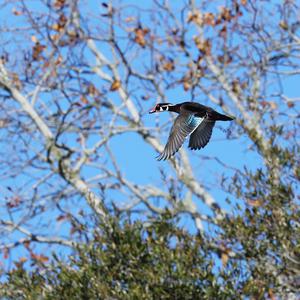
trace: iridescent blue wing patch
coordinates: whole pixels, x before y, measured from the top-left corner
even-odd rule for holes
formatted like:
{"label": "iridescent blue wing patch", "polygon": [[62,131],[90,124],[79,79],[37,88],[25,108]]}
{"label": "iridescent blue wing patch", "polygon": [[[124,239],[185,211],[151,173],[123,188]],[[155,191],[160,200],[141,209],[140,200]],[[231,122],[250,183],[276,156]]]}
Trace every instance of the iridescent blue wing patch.
{"label": "iridescent blue wing patch", "polygon": [[159,155],[157,159],[160,160],[164,160],[168,159],[178,151],[181,147],[186,137],[193,133],[201,123],[203,119],[199,117],[195,117],[194,115],[190,114],[180,114],[175,120],[174,125],[172,126],[169,138],[163,152]]}

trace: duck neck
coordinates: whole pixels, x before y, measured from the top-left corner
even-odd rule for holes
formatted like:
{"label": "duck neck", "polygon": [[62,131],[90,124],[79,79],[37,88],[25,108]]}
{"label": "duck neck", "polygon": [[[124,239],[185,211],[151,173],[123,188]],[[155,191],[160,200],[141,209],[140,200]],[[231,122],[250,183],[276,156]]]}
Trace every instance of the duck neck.
{"label": "duck neck", "polygon": [[168,111],[177,112],[175,113],[180,113],[180,104],[172,105],[172,104],[168,106]]}

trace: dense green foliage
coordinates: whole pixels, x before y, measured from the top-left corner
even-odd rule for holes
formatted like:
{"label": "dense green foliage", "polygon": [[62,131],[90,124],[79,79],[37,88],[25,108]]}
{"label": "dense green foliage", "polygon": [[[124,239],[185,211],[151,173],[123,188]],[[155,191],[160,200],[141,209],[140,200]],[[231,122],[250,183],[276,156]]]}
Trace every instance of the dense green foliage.
{"label": "dense green foliage", "polygon": [[114,219],[111,220],[111,226],[99,225],[99,230],[91,242],[78,248],[70,258],[68,263],[63,263],[58,259],[54,259],[53,263],[46,265],[38,263],[30,273],[24,269],[22,265],[9,273],[9,282],[2,287],[2,292],[8,299],[37,299],[41,298],[46,299],[231,299],[237,296],[234,286],[234,281],[228,280],[226,274],[215,275],[213,270],[219,268],[216,264],[216,258],[208,248],[204,238],[199,235],[191,235],[186,231],[177,227],[173,219],[164,217],[144,227],[142,223],[136,222],[132,224],[126,223],[121,224]]}

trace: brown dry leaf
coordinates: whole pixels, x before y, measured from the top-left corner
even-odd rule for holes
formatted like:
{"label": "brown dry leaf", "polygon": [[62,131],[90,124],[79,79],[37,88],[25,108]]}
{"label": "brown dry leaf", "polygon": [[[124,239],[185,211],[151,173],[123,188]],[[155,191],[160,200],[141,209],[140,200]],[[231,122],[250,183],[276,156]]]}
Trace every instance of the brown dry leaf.
{"label": "brown dry leaf", "polygon": [[192,22],[200,26],[204,25],[203,24],[203,19],[202,15],[200,11],[197,11],[193,13],[189,12],[187,20],[188,23]]}
{"label": "brown dry leaf", "polygon": [[269,104],[271,109],[273,110],[277,109],[277,105],[274,101],[270,101]]}
{"label": "brown dry leaf", "polygon": [[136,33],[135,42],[141,46],[141,47],[145,47],[146,43],[144,36],[141,30],[139,30],[134,33]]}
{"label": "brown dry leaf", "polygon": [[195,15],[193,13],[189,12],[187,16],[187,23],[193,22]]}
{"label": "brown dry leaf", "polygon": [[80,99],[82,103],[87,104],[89,103],[88,99],[84,96],[81,96]]}
{"label": "brown dry leaf", "polygon": [[142,47],[144,48],[146,45],[146,41],[145,36],[149,33],[149,29],[145,28],[146,29],[141,28],[137,28],[133,31],[135,32],[135,37],[134,41]]}
{"label": "brown dry leaf", "polygon": [[25,263],[27,260],[27,258],[25,257],[20,257],[19,260],[20,263]]}
{"label": "brown dry leaf", "polygon": [[112,84],[110,88],[110,91],[114,91],[118,90],[121,86],[121,81],[119,80],[115,80]]}
{"label": "brown dry leaf", "polygon": [[31,253],[31,258],[37,261],[37,262],[44,263],[48,262],[49,260],[50,259],[46,256],[42,254],[36,254],[32,252]]}
{"label": "brown dry leaf", "polygon": [[43,67],[45,69],[49,67],[50,66],[50,62],[49,61],[45,61]]}
{"label": "brown dry leaf", "polygon": [[241,0],[241,4],[245,6],[247,4],[247,0]]}
{"label": "brown dry leaf", "polygon": [[281,20],[283,21],[280,21],[279,26],[284,30],[288,30],[288,25],[285,21]]}
{"label": "brown dry leaf", "polygon": [[237,94],[239,94],[241,90],[239,80],[235,79],[236,80],[233,80],[231,84],[232,84],[232,91]]}
{"label": "brown dry leaf", "polygon": [[56,221],[60,222],[61,221],[65,221],[63,220],[68,219],[67,215],[59,215],[56,219]]}
{"label": "brown dry leaf", "polygon": [[58,46],[64,47],[69,44],[69,41],[65,39],[64,40],[60,40],[58,44],[60,45]]}
{"label": "brown dry leaf", "polygon": [[68,31],[67,34],[69,36],[70,40],[70,42],[73,42],[77,40],[78,39],[78,35],[76,31]]}
{"label": "brown dry leaf", "polygon": [[59,24],[56,23],[52,25],[51,28],[52,29],[56,31],[59,31],[60,29],[60,28]]}
{"label": "brown dry leaf", "polygon": [[[15,196],[11,198],[10,199],[10,200],[6,202],[7,207],[10,208],[14,208],[18,207],[21,203],[21,199],[20,197],[16,195],[17,196]],[[14,83],[17,88],[21,88],[17,85],[16,85],[15,81]],[[15,72],[14,74],[16,74]]]}
{"label": "brown dry leaf", "polygon": [[51,40],[54,42],[58,40],[59,39],[59,35],[57,34],[53,34],[55,35],[51,35]]}
{"label": "brown dry leaf", "polygon": [[259,199],[252,200],[248,199],[246,200],[248,204],[249,205],[255,207],[261,207],[263,205],[263,201]]}
{"label": "brown dry leaf", "polygon": [[259,103],[261,104],[263,108],[268,107],[273,110],[277,109],[278,106],[276,105],[278,104],[273,101],[268,101],[264,100]]}
{"label": "brown dry leaf", "polygon": [[66,0],[56,0],[54,4],[54,7],[58,9],[60,9],[64,7],[65,3]]}
{"label": "brown dry leaf", "polygon": [[221,256],[222,266],[225,267],[226,267],[227,263],[229,259],[228,253],[226,252],[222,252]]}
{"label": "brown dry leaf", "polygon": [[15,16],[19,16],[23,14],[23,12],[22,11],[18,11],[15,7],[14,9],[13,7],[12,12]]}
{"label": "brown dry leaf", "polygon": [[47,47],[43,45],[38,42],[37,41],[33,48],[33,51],[32,56],[33,60],[39,60],[41,58],[41,54],[44,50]]}
{"label": "brown dry leaf", "polygon": [[126,23],[134,22],[136,20],[135,17],[127,17],[125,20]]}
{"label": "brown dry leaf", "polygon": [[222,6],[220,15],[221,19],[222,19],[226,21],[230,21],[232,18],[232,17],[231,13],[229,9],[225,7],[223,7]]}
{"label": "brown dry leaf", "polygon": [[232,57],[227,54],[228,55],[223,56],[225,55],[221,55],[217,57],[218,61],[223,64],[226,65],[227,65],[232,62]]}
{"label": "brown dry leaf", "polygon": [[62,63],[63,59],[61,55],[60,54],[55,62],[55,65],[58,65]]}
{"label": "brown dry leaf", "polygon": [[225,39],[226,39],[227,35],[227,27],[225,26],[223,26],[221,30],[219,32],[219,36]]}
{"label": "brown dry leaf", "polygon": [[191,88],[191,84],[188,79],[184,79],[183,83],[183,87],[185,91],[187,91]]}
{"label": "brown dry leaf", "polygon": [[61,14],[58,21],[59,30],[62,30],[65,26],[67,22],[67,17],[63,14]]}
{"label": "brown dry leaf", "polygon": [[34,43],[38,43],[38,41],[37,37],[33,35],[32,37],[31,35],[31,41]]}
{"label": "brown dry leaf", "polygon": [[270,288],[269,287],[268,293],[271,300],[276,300],[276,298],[274,294],[272,289]]}
{"label": "brown dry leaf", "polygon": [[203,17],[203,23],[206,25],[215,26],[216,23],[214,14],[212,13],[205,13]]}
{"label": "brown dry leaf", "polygon": [[211,53],[211,44],[210,40],[204,40],[197,36],[197,37],[194,38],[194,43],[195,41],[196,46],[200,52],[201,51],[203,54],[210,55]]}
{"label": "brown dry leaf", "polygon": [[170,72],[174,70],[175,68],[174,62],[172,61],[168,61],[163,64],[163,69],[168,72]]}
{"label": "brown dry leaf", "polygon": [[92,96],[98,95],[99,93],[95,86],[91,83],[91,84],[88,85],[87,89],[87,93]]}

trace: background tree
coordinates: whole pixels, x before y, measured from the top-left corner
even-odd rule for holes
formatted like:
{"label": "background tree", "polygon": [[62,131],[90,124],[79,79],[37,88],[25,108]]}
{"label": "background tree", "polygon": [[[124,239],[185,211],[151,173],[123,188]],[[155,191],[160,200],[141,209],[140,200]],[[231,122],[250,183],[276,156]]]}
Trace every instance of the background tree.
{"label": "background tree", "polygon": [[[173,3],[165,1],[153,1],[140,5],[134,2],[115,1],[96,4],[92,1],[57,1],[22,2],[3,2],[1,34],[2,48],[0,68],[1,102],[1,166],[2,188],[1,249],[7,262],[12,260],[26,267],[27,259],[47,264],[50,252],[44,254],[42,244],[51,245],[57,255],[80,248],[82,244],[95,243],[95,233],[99,228],[99,222],[111,226],[111,218],[126,215],[125,221],[143,220],[148,222],[168,212],[189,229],[186,235],[193,239],[196,231],[201,233],[205,250],[203,268],[211,257],[215,258],[214,277],[221,278],[220,285],[229,279],[236,282],[231,291],[257,298],[280,296],[289,299],[296,297],[299,289],[299,179],[300,175],[299,150],[299,99],[295,83],[299,78],[299,53],[300,47],[298,7],[296,2],[232,1],[210,1]],[[167,163],[155,163],[154,153],[161,151],[170,126],[168,114],[158,121],[144,115],[156,101],[169,101],[179,102],[186,99],[214,106],[237,118],[226,133],[218,131],[215,135],[227,142],[213,141],[209,147],[195,154],[182,149]],[[172,247],[172,243],[165,243],[161,248]],[[5,273],[11,264],[5,263]]]}

